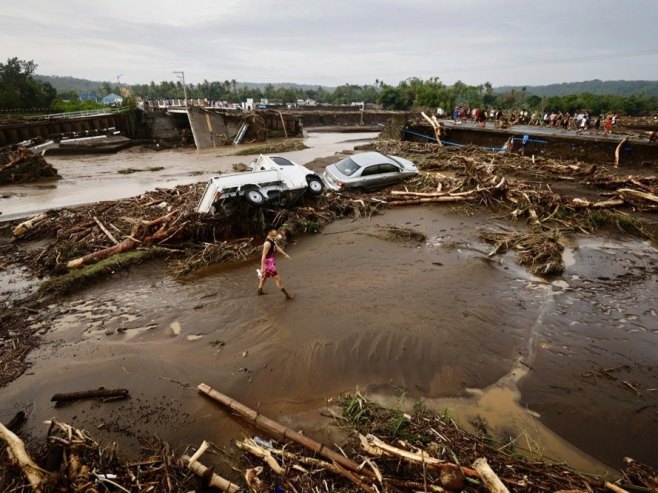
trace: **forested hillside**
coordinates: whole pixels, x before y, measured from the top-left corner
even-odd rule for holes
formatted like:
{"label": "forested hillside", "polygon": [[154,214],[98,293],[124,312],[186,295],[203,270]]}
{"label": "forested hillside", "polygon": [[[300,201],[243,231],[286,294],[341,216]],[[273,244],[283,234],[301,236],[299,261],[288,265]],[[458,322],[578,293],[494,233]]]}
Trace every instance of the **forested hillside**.
{"label": "forested hillside", "polygon": [[[534,94],[541,97],[562,96],[574,94],[589,93],[597,95],[611,95],[626,96],[642,94],[649,97],[654,96],[658,96],[658,81],[626,81],[622,80],[614,81],[604,81],[596,79],[588,81],[578,82],[561,83],[538,86],[525,86],[525,92],[529,94]],[[494,89],[495,93],[502,93],[514,91],[523,91],[524,86],[501,86]]]}

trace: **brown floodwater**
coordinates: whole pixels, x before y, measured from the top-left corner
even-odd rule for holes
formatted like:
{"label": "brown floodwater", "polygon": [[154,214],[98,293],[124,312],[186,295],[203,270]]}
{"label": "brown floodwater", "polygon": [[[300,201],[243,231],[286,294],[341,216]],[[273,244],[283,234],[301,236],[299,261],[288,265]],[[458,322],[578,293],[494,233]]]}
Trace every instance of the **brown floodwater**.
{"label": "brown floodwater", "polygon": [[[297,298],[289,303],[270,285],[266,296],[256,297],[256,261],[208,268],[180,281],[169,277],[165,265],[156,263],[118,273],[101,284],[50,306],[50,317],[42,326],[44,344],[29,355],[31,369],[0,392],[0,420],[8,421],[18,409],[28,411],[27,431],[40,438],[46,433],[43,421],[55,417],[90,430],[95,437],[118,441],[125,451],[137,451],[139,434],[156,434],[175,444],[196,446],[204,438],[223,444],[252,431],[197,394],[193,387],[203,382],[329,444],[345,439],[320,412],[343,392],[358,389],[384,404],[409,408],[420,398],[431,408],[448,412],[464,426],[479,418],[495,436],[547,457],[558,457],[578,468],[599,473],[619,466],[626,455],[658,467],[658,259],[655,248],[644,242],[600,237],[573,237],[565,250],[566,272],[551,283],[537,279],[515,264],[513,253],[490,260],[487,246],[477,241],[477,229],[496,225],[485,215],[466,216],[447,208],[424,207],[389,211],[384,216],[333,223],[317,235],[301,237],[287,248],[294,259],[280,262],[280,272]],[[230,155],[235,148],[202,151],[122,152],[116,155],[48,158],[64,177],[58,182],[4,187],[0,207],[3,219],[49,208],[136,195],[153,188],[196,182],[252,157]],[[129,387],[133,399],[112,403],[78,402],[55,408],[49,398],[55,393],[100,387]],[[354,147],[353,135],[317,133],[304,140],[310,149],[286,154],[302,163]],[[18,268],[1,273],[0,288],[4,300],[16,299],[35,287]],[[398,242],[380,237],[386,224],[409,227],[427,234],[427,242]],[[164,167],[159,171],[119,174],[118,169]]]}
{"label": "brown floodwater", "polygon": [[[158,187],[171,188],[175,186],[203,181],[220,172],[231,172],[234,164],[247,163],[254,159],[255,155],[235,156],[236,151],[258,146],[258,144],[243,144],[213,149],[196,150],[184,149],[164,150],[157,152],[136,148],[115,154],[100,155],[46,156],[46,160],[57,169],[63,179],[55,181],[2,186],[0,198],[0,221],[21,217],[48,209],[74,206],[104,200],[112,200],[135,196]],[[349,134],[335,133],[310,133],[303,141],[307,149],[285,153],[289,158],[303,164],[320,157],[330,156],[345,149],[352,149],[355,145],[376,137],[376,133]],[[129,168],[139,171],[127,175],[118,172]]]}
{"label": "brown floodwater", "polygon": [[[384,403],[409,407],[419,398],[434,410],[446,410],[463,425],[480,416],[494,435],[543,455],[567,460],[574,467],[598,473],[620,466],[624,455],[656,465],[658,334],[657,256],[654,247],[642,242],[589,237],[572,239],[565,255],[568,265],[565,274],[551,284],[533,277],[515,264],[513,254],[492,260],[487,257],[488,248],[477,240],[477,228],[496,226],[494,221],[483,215],[467,216],[444,206],[391,210],[382,216],[332,223],[319,234],[301,237],[287,248],[293,260],[280,260],[280,272],[296,298],[289,302],[269,284],[266,296],[256,296],[256,261],[209,268],[180,281],[169,277],[163,264],[132,268],[95,287],[51,305],[51,319],[43,324],[44,344],[29,355],[32,368],[0,393],[0,420],[7,420],[18,410],[28,410],[27,430],[39,438],[45,434],[44,420],[55,417],[91,431],[96,437],[119,441],[126,452],[137,449],[137,435],[154,433],[175,444],[196,446],[204,439],[227,445],[231,438],[254,433],[198,394],[193,388],[202,381],[270,416],[332,444],[343,439],[320,412],[341,393],[357,389]],[[55,393],[102,387],[130,388],[132,400],[106,403],[82,401],[55,408],[49,398]],[[409,227],[427,234],[426,242],[401,242],[381,237],[381,228],[390,225]],[[613,367],[606,376],[591,374]]]}

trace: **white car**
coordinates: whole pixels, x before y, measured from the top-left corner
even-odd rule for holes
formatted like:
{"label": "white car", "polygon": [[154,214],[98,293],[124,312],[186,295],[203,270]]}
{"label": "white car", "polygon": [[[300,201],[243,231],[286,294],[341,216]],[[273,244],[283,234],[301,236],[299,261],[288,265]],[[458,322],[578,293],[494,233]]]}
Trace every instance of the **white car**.
{"label": "white car", "polygon": [[223,174],[210,178],[208,184],[196,209],[200,213],[215,212],[219,204],[228,199],[242,198],[251,205],[259,207],[270,201],[279,200],[285,195],[292,195],[306,193],[317,196],[323,193],[324,185],[319,175],[301,165],[281,156],[269,156],[261,155],[257,160],[250,164],[251,171],[236,173]]}

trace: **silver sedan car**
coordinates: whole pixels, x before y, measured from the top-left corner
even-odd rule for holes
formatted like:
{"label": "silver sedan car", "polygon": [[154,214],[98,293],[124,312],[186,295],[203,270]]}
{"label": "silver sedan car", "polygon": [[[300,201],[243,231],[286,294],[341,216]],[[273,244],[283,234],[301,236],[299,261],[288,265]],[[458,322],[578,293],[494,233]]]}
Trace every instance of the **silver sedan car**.
{"label": "silver sedan car", "polygon": [[333,191],[337,191],[347,188],[360,188],[366,190],[372,190],[395,184],[418,174],[418,170],[412,161],[396,156],[389,156],[376,152],[366,152],[352,155],[336,163],[327,166],[322,177],[326,187]]}

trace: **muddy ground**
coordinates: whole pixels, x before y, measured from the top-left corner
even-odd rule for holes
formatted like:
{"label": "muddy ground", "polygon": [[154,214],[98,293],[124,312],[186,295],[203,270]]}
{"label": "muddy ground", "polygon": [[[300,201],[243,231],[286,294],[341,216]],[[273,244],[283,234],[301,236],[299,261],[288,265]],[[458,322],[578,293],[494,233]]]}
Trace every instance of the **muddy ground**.
{"label": "muddy ground", "polygon": [[[511,225],[485,212],[450,206],[428,206],[387,211],[386,215],[335,222],[316,235],[298,236],[288,248],[293,260],[281,262],[280,270],[297,299],[289,303],[269,285],[268,296],[255,296],[256,261],[208,268],[184,279],[173,280],[160,262],[118,273],[102,284],[52,303],[42,329],[42,345],[29,354],[30,370],[3,389],[0,399],[0,420],[7,421],[20,409],[28,412],[26,431],[38,438],[46,433],[41,421],[53,417],[90,430],[99,438],[118,441],[128,453],[138,448],[137,436],[154,434],[180,447],[207,439],[221,444],[249,432],[188,387],[203,382],[329,444],[341,439],[318,412],[340,393],[360,388],[385,403],[409,405],[421,398],[434,409],[449,409],[464,427],[480,416],[494,435],[549,457],[558,457],[583,470],[600,472],[618,467],[624,455],[658,466],[655,431],[658,424],[658,354],[655,350],[658,333],[658,263],[655,247],[647,242],[609,234],[567,238],[565,274],[547,281],[533,276],[516,264],[514,254],[489,258],[491,247],[478,240],[479,228]],[[199,180],[191,173],[241,160],[202,153],[175,151],[168,171],[118,176],[116,169],[166,163],[161,154],[123,153],[117,156],[62,160],[55,164],[65,178],[52,189],[53,200],[74,205],[93,191],[97,198],[111,198],[137,188]],[[100,387],[129,387],[133,399],[114,403],[79,402],[55,408],[50,401],[51,394]],[[21,199],[6,199],[14,214],[39,209],[43,197],[38,187],[20,187]],[[381,233],[387,225],[405,226],[426,234],[426,241],[393,241]],[[355,145],[333,141],[290,155],[301,162]],[[8,296],[34,286],[14,271],[12,280],[4,276]]]}

